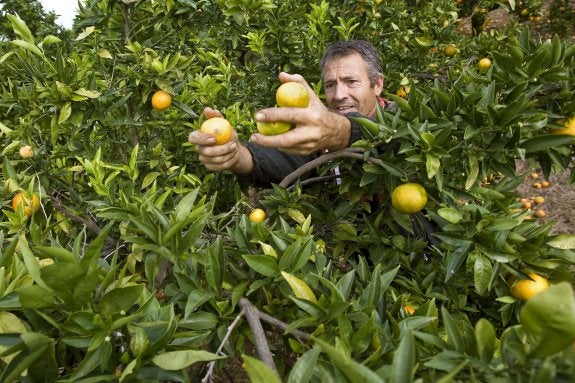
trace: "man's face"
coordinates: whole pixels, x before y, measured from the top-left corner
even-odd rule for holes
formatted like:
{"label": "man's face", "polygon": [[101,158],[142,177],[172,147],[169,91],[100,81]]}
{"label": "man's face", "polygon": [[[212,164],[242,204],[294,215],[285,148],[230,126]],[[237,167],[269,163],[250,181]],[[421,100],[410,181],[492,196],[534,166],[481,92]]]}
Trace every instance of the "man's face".
{"label": "man's face", "polygon": [[359,54],[355,54],[333,59],[324,65],[323,79],[328,107],[338,114],[344,115],[351,112],[357,112],[368,117],[373,117],[376,113],[377,97],[383,89],[383,75],[379,76],[373,88],[370,83],[367,65]]}

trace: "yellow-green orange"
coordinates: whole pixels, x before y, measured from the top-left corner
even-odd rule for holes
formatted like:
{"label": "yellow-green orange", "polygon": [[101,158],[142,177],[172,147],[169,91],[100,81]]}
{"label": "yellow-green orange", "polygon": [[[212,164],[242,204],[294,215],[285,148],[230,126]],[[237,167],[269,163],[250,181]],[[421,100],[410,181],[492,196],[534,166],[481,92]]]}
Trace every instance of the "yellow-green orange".
{"label": "yellow-green orange", "polygon": [[488,58],[483,58],[478,62],[478,66],[480,70],[484,71],[490,68],[492,64],[491,60]]}
{"label": "yellow-green orange", "polygon": [[258,130],[261,134],[269,136],[272,135],[276,135],[285,133],[291,129],[291,124],[287,122],[282,121],[270,122],[262,122],[258,121],[256,124]]}
{"label": "yellow-green orange", "polygon": [[251,222],[260,223],[264,221],[266,217],[266,214],[264,210],[260,208],[254,208],[250,213],[248,217],[248,218]]}
{"label": "yellow-green orange", "polygon": [[302,84],[295,82],[286,82],[279,87],[276,92],[276,102],[279,107],[297,107],[304,108],[309,105],[309,95],[308,91]]}
{"label": "yellow-green orange", "polygon": [[392,192],[391,199],[392,207],[397,211],[406,214],[413,214],[418,212],[425,207],[427,200],[427,194],[425,188],[419,184],[415,183],[406,183],[396,187]]}

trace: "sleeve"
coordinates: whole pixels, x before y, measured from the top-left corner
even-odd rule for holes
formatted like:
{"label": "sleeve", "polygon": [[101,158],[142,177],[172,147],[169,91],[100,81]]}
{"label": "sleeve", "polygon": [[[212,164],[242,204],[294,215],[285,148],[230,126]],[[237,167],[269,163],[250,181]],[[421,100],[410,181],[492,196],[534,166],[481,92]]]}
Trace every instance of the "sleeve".
{"label": "sleeve", "polygon": [[254,163],[254,167],[251,172],[244,174],[236,174],[236,178],[241,185],[249,184],[262,187],[268,187],[273,183],[279,184],[287,175],[306,163],[317,157],[317,155],[290,155],[282,152],[277,149],[258,146],[249,142],[245,144],[252,155]]}

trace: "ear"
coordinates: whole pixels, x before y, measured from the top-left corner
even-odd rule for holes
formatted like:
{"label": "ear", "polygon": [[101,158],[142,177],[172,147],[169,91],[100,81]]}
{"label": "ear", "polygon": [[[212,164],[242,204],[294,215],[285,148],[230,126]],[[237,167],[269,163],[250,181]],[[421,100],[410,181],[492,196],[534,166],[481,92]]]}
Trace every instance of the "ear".
{"label": "ear", "polygon": [[374,91],[376,96],[379,96],[383,89],[384,85],[384,75],[380,73],[377,78],[374,85]]}

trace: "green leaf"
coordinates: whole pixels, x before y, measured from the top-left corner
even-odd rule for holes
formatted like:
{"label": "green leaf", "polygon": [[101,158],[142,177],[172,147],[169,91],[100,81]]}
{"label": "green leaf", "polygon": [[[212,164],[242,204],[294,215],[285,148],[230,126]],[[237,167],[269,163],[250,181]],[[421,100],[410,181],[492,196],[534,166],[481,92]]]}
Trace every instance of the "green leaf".
{"label": "green leaf", "polygon": [[439,216],[440,216],[449,222],[452,223],[456,224],[460,222],[463,218],[463,217],[462,213],[458,210],[454,208],[440,208],[437,212]]}
{"label": "green leaf", "polygon": [[539,151],[545,151],[551,148],[564,145],[568,145],[573,141],[573,137],[569,135],[550,134],[548,135],[540,135],[525,141],[519,144],[518,147],[525,150],[527,153],[531,153]]}
{"label": "green leaf", "polygon": [[104,295],[98,305],[100,314],[104,317],[108,317],[114,314],[120,314],[129,310],[132,306],[136,304],[144,289],[144,284],[115,288]]}
{"label": "green leaf", "polygon": [[246,371],[250,379],[250,383],[281,383],[281,379],[276,371],[275,371],[269,366],[265,363],[257,359],[244,354],[243,353],[242,358],[244,361],[246,367]]}
{"label": "green leaf", "polygon": [[489,286],[492,276],[493,271],[491,261],[486,257],[481,254],[477,254],[475,258],[474,267],[473,273],[474,279],[475,288],[478,294],[482,296],[487,296],[489,290]]}
{"label": "green leaf", "polygon": [[480,359],[485,363],[490,363],[494,355],[496,347],[496,336],[495,329],[491,323],[485,318],[480,318],[475,327],[475,337],[477,345],[477,351]]}
{"label": "green leaf", "polygon": [[200,362],[212,361],[225,358],[224,356],[220,356],[210,352],[198,350],[185,350],[181,351],[177,351],[167,352],[157,355],[152,358],[152,362],[159,367],[170,371],[174,371],[183,369],[195,363]]}
{"label": "green leaf", "polygon": [[314,341],[329,357],[337,368],[346,375],[351,382],[374,383],[383,383],[384,380],[367,367],[357,362],[350,357],[343,351],[316,337],[311,337]]}
{"label": "green leaf", "polygon": [[395,351],[393,357],[393,362],[391,370],[391,376],[390,383],[405,383],[412,382],[416,368],[416,347],[414,337],[412,331],[407,331],[402,333],[399,345]]}
{"label": "green leaf", "polygon": [[297,361],[292,368],[288,377],[287,383],[308,383],[311,379],[313,375],[315,365],[317,364],[318,358],[321,352],[320,347],[314,347],[309,350],[300,356]]}
{"label": "green leaf", "polygon": [[568,250],[575,249],[575,234],[563,234],[551,237],[551,239],[546,243],[551,247],[559,249]]}
{"label": "green leaf", "polygon": [[275,259],[271,256],[259,255],[246,254],[242,256],[247,263],[250,268],[259,273],[267,277],[274,277],[278,275],[280,271],[280,269]]}
{"label": "green leaf", "polygon": [[537,294],[530,298],[523,306],[520,313],[520,322],[530,341],[531,346],[530,353],[537,357],[548,357],[570,346],[575,340],[575,298],[572,286],[567,282],[560,282]]}

